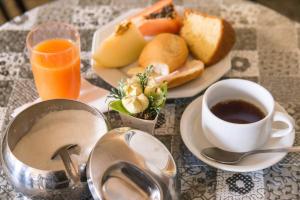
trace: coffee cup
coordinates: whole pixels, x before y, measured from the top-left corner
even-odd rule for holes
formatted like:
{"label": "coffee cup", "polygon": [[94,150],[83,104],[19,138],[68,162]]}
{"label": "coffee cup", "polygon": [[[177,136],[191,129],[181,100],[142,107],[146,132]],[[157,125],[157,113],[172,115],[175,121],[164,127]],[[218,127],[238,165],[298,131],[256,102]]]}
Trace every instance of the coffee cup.
{"label": "coffee cup", "polygon": [[[239,79],[226,79],[218,82],[209,87],[203,95],[202,108],[202,126],[204,134],[211,144],[221,149],[233,152],[245,152],[261,148],[271,137],[282,137],[292,133],[294,129],[294,120],[287,114],[275,110],[275,102],[270,92],[260,85],[250,81]],[[226,121],[215,115],[212,111],[212,107],[221,102],[231,101],[229,100],[239,100],[247,102],[254,105],[265,113],[264,114],[263,118],[257,121],[250,123],[245,123],[243,124]],[[273,128],[274,123],[279,121],[285,123],[287,126],[281,129],[277,129]]]}

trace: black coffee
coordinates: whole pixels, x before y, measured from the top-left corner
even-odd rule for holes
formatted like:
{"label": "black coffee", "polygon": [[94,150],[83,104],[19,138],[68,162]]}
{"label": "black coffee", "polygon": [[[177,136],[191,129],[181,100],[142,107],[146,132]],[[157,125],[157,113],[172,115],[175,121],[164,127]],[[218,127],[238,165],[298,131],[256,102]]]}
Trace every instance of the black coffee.
{"label": "black coffee", "polygon": [[241,100],[230,100],[218,103],[211,108],[212,113],[213,113],[218,117],[226,121],[234,123],[243,124],[251,123],[256,122],[264,118],[265,116],[264,112],[263,112],[256,106],[248,102]]}

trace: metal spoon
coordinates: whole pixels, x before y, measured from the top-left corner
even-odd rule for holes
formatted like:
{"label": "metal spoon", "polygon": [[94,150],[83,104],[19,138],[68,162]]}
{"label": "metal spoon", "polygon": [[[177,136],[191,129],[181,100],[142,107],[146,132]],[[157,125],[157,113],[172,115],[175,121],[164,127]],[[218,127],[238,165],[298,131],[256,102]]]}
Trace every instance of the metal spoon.
{"label": "metal spoon", "polygon": [[206,148],[201,151],[201,154],[208,159],[217,162],[225,164],[229,164],[231,165],[239,163],[241,160],[250,155],[261,153],[269,153],[288,152],[300,152],[300,146],[294,146],[294,147],[267,149],[255,150],[247,152],[240,153],[227,151],[220,149],[216,147],[212,147]]}

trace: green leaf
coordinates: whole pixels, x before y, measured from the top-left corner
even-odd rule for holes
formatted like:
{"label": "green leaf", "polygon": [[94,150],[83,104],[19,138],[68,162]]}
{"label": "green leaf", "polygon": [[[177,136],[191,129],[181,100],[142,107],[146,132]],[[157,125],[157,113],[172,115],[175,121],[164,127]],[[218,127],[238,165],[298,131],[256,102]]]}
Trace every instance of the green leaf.
{"label": "green leaf", "polygon": [[166,102],[167,90],[167,84],[165,83],[163,83],[160,87],[161,92],[157,93],[151,93],[150,96],[151,94],[152,105],[155,109],[159,109],[164,106],[165,100]]}
{"label": "green leaf", "polygon": [[109,105],[110,108],[115,111],[126,114],[130,115],[130,114],[124,107],[121,100],[115,100],[117,101],[112,101]]}
{"label": "green leaf", "polygon": [[141,86],[142,86],[143,92],[146,86],[147,86],[149,77],[150,75],[153,71],[153,66],[151,65],[147,67],[145,71],[146,72],[140,73],[139,72],[136,76],[139,78]]}
{"label": "green leaf", "polygon": [[112,88],[109,96],[107,97],[121,100],[125,95],[124,88],[123,90],[125,83],[122,79],[119,83],[117,88]]}
{"label": "green leaf", "polygon": [[152,92],[147,96],[149,100],[149,106],[145,112],[144,110],[144,118],[150,119],[154,119],[156,115],[160,112],[161,109],[165,104],[167,92],[167,85],[168,84],[164,83],[160,86],[160,92]]}

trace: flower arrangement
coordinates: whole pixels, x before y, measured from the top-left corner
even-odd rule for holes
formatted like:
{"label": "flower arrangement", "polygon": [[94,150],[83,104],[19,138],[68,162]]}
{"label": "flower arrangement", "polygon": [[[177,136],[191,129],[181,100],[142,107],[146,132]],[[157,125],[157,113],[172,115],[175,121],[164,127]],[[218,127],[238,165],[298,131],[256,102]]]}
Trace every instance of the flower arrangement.
{"label": "flower arrangement", "polygon": [[111,109],[123,114],[129,115],[133,117],[145,120],[154,120],[164,105],[166,100],[167,90],[167,82],[157,82],[153,76],[153,66],[149,66],[143,73],[139,73],[131,78],[130,78],[125,81],[120,81],[118,88],[113,88],[111,91],[110,97],[115,100],[111,101],[109,106]]}

